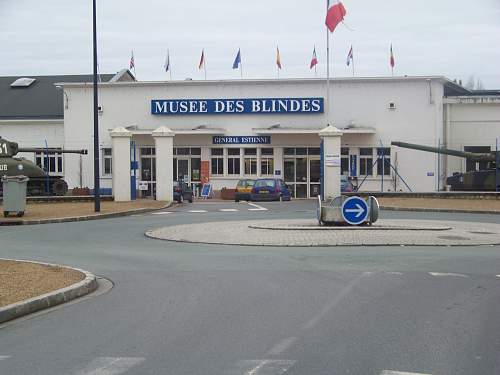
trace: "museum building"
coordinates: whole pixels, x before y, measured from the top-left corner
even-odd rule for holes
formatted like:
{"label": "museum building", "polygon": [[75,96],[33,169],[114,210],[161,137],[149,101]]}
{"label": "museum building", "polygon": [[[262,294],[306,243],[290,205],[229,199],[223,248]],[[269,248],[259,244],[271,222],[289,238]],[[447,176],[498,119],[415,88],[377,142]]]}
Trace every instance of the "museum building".
{"label": "museum building", "polygon": [[[364,191],[429,191],[444,190],[446,176],[480,167],[460,158],[390,146],[393,140],[470,151],[485,152],[494,150],[496,138],[500,136],[500,90],[471,91],[442,76],[398,77],[338,78],[331,80],[329,96],[325,79],[297,79],[197,81],[193,80],[146,82],[133,80],[129,72],[122,72],[120,78],[103,80],[99,85],[99,114],[101,165],[101,187],[106,190],[113,189],[113,156],[113,131],[117,129],[129,138],[130,154],[117,156],[131,166],[130,175],[134,176],[143,196],[155,196],[158,176],[172,176],[173,180],[183,179],[198,190],[203,183],[210,182],[214,189],[234,188],[240,178],[281,177],[290,187],[295,198],[307,198],[317,196],[320,190],[321,166],[321,139],[318,133],[328,125],[334,126],[342,133],[340,154],[336,155],[341,173],[347,176]],[[68,82],[62,77],[55,85],[61,87],[63,115],[59,125],[38,123],[35,131],[41,137],[50,138],[51,147],[88,149],[89,155],[78,158],[73,155],[61,155],[60,170],[70,187],[93,186],[93,91],[91,82]],[[23,123],[14,124],[3,118],[0,122],[0,135],[6,134],[22,145],[27,136],[31,147],[34,140],[23,132]],[[155,132],[171,132],[173,146],[168,164],[157,156]]]}

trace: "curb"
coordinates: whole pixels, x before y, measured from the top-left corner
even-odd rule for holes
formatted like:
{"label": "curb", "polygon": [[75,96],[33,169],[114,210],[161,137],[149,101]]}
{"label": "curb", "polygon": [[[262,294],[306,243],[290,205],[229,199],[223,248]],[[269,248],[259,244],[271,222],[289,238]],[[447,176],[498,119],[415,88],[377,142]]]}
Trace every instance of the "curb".
{"label": "curb", "polygon": [[424,212],[447,213],[458,213],[481,214],[485,214],[500,215],[500,211],[488,211],[474,210],[458,209],[424,208],[409,208],[390,206],[380,206],[380,210],[391,211],[397,211],[420,212]]}
{"label": "curb", "polygon": [[25,220],[21,219],[17,220],[0,220],[0,226],[28,225],[59,223],[85,221],[104,219],[111,218],[121,217],[152,212],[162,210],[171,207],[174,202],[170,202],[165,205],[161,207],[157,208],[147,208],[135,209],[127,211],[112,213],[92,215],[81,216],[60,218],[49,219],[31,220]]}
{"label": "curb", "polygon": [[96,290],[98,285],[96,276],[84,270],[76,268],[54,264],[32,261],[0,258],[2,260],[10,260],[14,261],[38,264],[49,266],[61,267],[81,272],[85,275],[84,280],[64,288],[59,289],[48,293],[8,305],[0,308],[0,324],[29,314],[64,303],[88,294]]}

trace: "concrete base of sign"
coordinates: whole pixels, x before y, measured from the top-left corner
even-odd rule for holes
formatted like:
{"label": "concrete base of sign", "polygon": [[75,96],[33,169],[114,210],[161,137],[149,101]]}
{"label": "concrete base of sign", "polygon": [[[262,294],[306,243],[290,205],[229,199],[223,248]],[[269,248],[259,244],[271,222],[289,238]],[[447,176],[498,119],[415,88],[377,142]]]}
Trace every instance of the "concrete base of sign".
{"label": "concrete base of sign", "polygon": [[318,226],[315,220],[294,219],[290,220],[244,221],[179,225],[151,230],[145,233],[151,238],[182,242],[254,246],[294,246],[298,247],[359,246],[458,246],[483,245],[500,245],[500,224],[479,223],[471,222],[452,222],[413,220],[381,220],[371,226]]}

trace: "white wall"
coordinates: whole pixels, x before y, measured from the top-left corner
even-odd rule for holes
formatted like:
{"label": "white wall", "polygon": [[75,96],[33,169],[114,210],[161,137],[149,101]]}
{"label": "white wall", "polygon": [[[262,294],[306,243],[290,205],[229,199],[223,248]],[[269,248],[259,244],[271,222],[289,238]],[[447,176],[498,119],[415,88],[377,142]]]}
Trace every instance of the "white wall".
{"label": "white wall", "polygon": [[[464,146],[490,146],[493,152],[495,149],[495,138],[500,142],[500,98],[498,98],[496,103],[487,102],[479,103],[474,103],[469,99],[461,103],[457,99],[455,104],[450,104],[450,139],[449,148],[463,151]],[[450,175],[454,172],[465,172],[465,159],[451,156],[448,156],[448,174]]]}
{"label": "white wall", "polygon": [[[160,126],[166,126],[173,129],[190,129],[202,125],[227,129],[227,135],[252,135],[252,128],[268,127],[278,123],[285,127],[308,128],[323,128],[327,123],[325,115],[258,115],[156,116],[151,114],[151,99],[191,98],[314,97],[325,97],[325,83],[321,80],[273,80],[269,81],[184,82],[148,83],[131,84],[127,83],[105,84],[99,89],[100,101],[104,113],[99,116],[100,126],[100,145],[107,148],[111,143],[108,132],[118,126],[137,126],[141,129],[153,130]],[[374,135],[345,135],[341,143],[354,147],[367,146],[378,147],[381,141],[387,148],[393,140],[431,145],[435,145],[442,129],[442,96],[443,87],[441,81],[433,81],[431,88],[425,79],[391,80],[359,80],[335,81],[331,86],[331,112],[334,125],[340,128],[353,124],[357,126],[372,127],[377,131]],[[71,100],[69,107],[65,112],[65,148],[89,148],[89,155],[84,158],[84,185],[92,187],[93,176],[93,143],[92,86],[77,87],[69,86],[64,87]],[[436,172],[437,155],[417,151],[392,148],[393,157],[398,153],[399,171],[414,191],[433,191],[436,186],[436,177],[427,176],[427,172]],[[319,144],[319,136],[273,136],[273,146]],[[179,136],[174,139],[174,145],[211,145],[211,137]],[[75,186],[79,178],[77,162],[69,161],[66,175],[70,187]],[[379,181],[367,181],[367,188],[380,189]],[[396,104],[395,110],[388,109],[390,101]],[[430,88],[434,99],[431,103]]]}

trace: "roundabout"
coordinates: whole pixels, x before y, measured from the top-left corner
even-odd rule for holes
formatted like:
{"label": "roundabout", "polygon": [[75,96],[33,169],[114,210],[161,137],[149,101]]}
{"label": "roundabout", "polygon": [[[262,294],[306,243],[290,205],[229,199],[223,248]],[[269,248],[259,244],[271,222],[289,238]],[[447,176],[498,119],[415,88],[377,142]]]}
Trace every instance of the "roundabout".
{"label": "roundabout", "polygon": [[145,233],[147,237],[155,239],[180,242],[227,245],[258,246],[311,247],[350,246],[465,246],[496,245],[500,244],[500,225],[485,223],[420,220],[381,220],[370,226],[318,226],[316,220],[302,219],[291,219],[289,220],[253,220],[203,223],[184,225],[177,225],[149,230]]}

